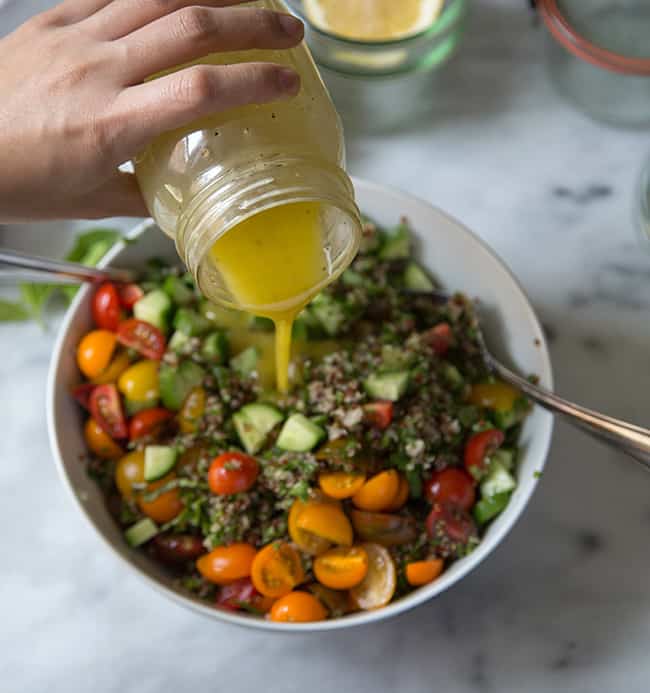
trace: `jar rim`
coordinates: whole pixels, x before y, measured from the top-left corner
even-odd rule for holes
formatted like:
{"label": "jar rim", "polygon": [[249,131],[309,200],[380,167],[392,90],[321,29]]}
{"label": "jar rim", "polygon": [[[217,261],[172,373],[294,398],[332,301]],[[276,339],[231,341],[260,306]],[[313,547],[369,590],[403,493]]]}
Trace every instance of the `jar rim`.
{"label": "jar rim", "polygon": [[650,76],[650,58],[636,58],[617,53],[597,45],[581,34],[574,28],[560,8],[557,0],[537,0],[537,5],[541,16],[550,32],[556,40],[577,57],[597,67],[622,74],[629,75]]}

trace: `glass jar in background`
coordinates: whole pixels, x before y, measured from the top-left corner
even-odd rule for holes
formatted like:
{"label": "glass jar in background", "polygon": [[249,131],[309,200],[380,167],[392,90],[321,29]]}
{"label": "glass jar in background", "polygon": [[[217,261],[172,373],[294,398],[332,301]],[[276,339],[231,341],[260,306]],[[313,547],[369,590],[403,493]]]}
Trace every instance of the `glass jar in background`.
{"label": "glass jar in background", "polygon": [[346,125],[360,130],[377,131],[398,128],[428,112],[432,106],[432,75],[455,54],[464,32],[469,0],[446,0],[443,9],[432,24],[417,33],[393,40],[376,41],[351,39],[328,31],[317,25],[306,9],[305,0],[286,0],[294,13],[302,19],[306,27],[306,39]]}
{"label": "glass jar in background", "polygon": [[551,77],[561,93],[593,118],[615,125],[630,127],[650,127],[650,2],[644,0],[537,0],[537,7],[547,28],[547,62]]}
{"label": "glass jar in background", "polygon": [[[151,214],[165,233],[174,238],[179,254],[207,297],[229,307],[242,308],[260,314],[282,308],[282,301],[304,302],[343,271],[356,254],[361,232],[360,215],[355,203],[352,184],[344,169],[345,160],[343,136],[340,120],[304,42],[292,50],[212,54],[197,62],[215,64],[251,61],[267,61],[289,65],[301,75],[302,85],[298,97],[285,101],[234,109],[201,119],[186,127],[160,136],[138,156],[134,164],[136,175]],[[281,230],[283,224],[291,229],[309,216],[310,229],[317,227],[324,259],[311,287],[307,278],[299,296],[289,296],[298,288],[290,286],[291,264],[290,239],[286,241],[287,296],[278,295],[281,282],[276,280],[267,305],[252,305],[267,300],[254,286],[242,287],[239,296],[213,254],[216,241],[233,228],[245,224],[251,229],[251,220],[274,210],[274,225]],[[289,11],[281,0],[261,0],[249,4],[279,11]]]}

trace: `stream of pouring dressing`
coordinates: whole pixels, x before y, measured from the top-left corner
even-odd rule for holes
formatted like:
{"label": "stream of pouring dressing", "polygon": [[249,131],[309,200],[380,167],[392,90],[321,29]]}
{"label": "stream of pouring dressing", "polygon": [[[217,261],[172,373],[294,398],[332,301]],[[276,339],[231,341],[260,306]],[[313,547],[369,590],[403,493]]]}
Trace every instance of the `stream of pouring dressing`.
{"label": "stream of pouring dressing", "polygon": [[279,206],[261,213],[243,222],[227,232],[215,242],[211,250],[211,257],[222,276],[236,304],[251,313],[271,319],[275,325],[275,355],[277,390],[282,393],[288,392],[292,326],[297,315],[322,287],[330,272],[328,260],[323,245],[323,235],[320,223],[320,202],[302,202]]}

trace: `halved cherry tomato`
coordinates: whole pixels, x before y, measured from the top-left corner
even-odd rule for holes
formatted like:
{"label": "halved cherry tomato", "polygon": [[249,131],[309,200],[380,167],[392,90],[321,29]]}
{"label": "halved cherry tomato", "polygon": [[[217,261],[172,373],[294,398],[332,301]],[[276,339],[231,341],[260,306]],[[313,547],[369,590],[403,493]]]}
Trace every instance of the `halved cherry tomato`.
{"label": "halved cherry tomato", "polygon": [[130,360],[126,351],[122,350],[118,350],[105,370],[96,377],[92,379],[92,384],[108,384],[116,382],[120,376],[130,365]]}
{"label": "halved cherry tomato", "polygon": [[239,579],[250,576],[252,563],[256,555],[255,547],[247,543],[240,542],[218,547],[197,559],[196,566],[198,571],[206,580],[219,585],[224,585]]}
{"label": "halved cherry tomato", "polygon": [[85,335],[80,342],[77,351],[77,363],[82,373],[89,378],[94,378],[98,376],[108,367],[114,352],[117,341],[114,333],[106,330],[93,330]]}
{"label": "halved cherry tomato", "polygon": [[174,479],[175,475],[172,473],[155,482],[149,483],[144,492],[142,492],[138,498],[138,505],[143,513],[158,523],[165,523],[170,521],[176,517],[183,509],[183,505],[180,495],[179,489],[175,487],[157,496],[152,500],[147,500],[146,495],[160,489]]}
{"label": "halved cherry tomato", "polygon": [[297,516],[295,522],[298,529],[337,545],[350,546],[353,540],[353,531],[349,520],[338,503],[312,501],[307,503]]}
{"label": "halved cherry tomato", "polygon": [[298,527],[297,520],[302,511],[309,505],[297,499],[293,503],[290,510],[288,520],[288,529],[290,537],[300,550],[311,555],[318,555],[324,552],[330,547],[331,543],[325,538],[307,532]]}
{"label": "halved cherry tomato", "polygon": [[156,558],[166,563],[173,564],[182,564],[196,559],[207,551],[204,546],[202,537],[196,535],[184,534],[159,534],[153,538],[152,544]]}
{"label": "halved cherry tomato", "polygon": [[396,497],[399,490],[400,480],[400,476],[396,470],[391,469],[379,473],[370,478],[359,490],[352,498],[354,505],[363,510],[378,512],[386,508],[393,502]]}
{"label": "halved cherry tomato", "polygon": [[217,599],[217,606],[229,610],[236,611],[241,609],[252,610],[262,613],[267,613],[271,608],[275,600],[269,597],[263,596],[256,590],[249,577],[245,577],[223,586],[220,590]]}
{"label": "halved cherry tomato", "polygon": [[163,408],[153,408],[141,411],[135,414],[131,419],[129,423],[129,439],[132,441],[145,436],[156,434],[162,427],[162,425],[173,417],[173,413]]}
{"label": "halved cherry tomato", "polygon": [[259,467],[255,458],[237,451],[232,451],[221,454],[212,461],[208,473],[208,484],[212,493],[220,495],[228,495],[245,492],[253,486],[259,473]]}
{"label": "halved cherry tomato", "polygon": [[357,491],[362,487],[367,477],[363,474],[358,473],[336,472],[324,472],[319,477],[319,485],[324,494],[332,498],[340,500],[354,496]]}
{"label": "halved cherry tomato", "polygon": [[115,470],[115,481],[118,489],[122,497],[129,500],[134,498],[136,492],[136,488],[144,483],[144,451],[138,450],[127,454],[118,461]]}
{"label": "halved cherry tomato", "polygon": [[293,591],[277,600],[273,605],[270,612],[270,620],[276,622],[311,622],[323,620],[327,618],[327,611],[319,600],[313,595],[303,591]]}
{"label": "halved cherry tomato", "polygon": [[144,296],[144,291],[136,284],[121,284],[117,287],[120,303],[124,309],[131,310],[137,301]]}
{"label": "halved cherry tomato", "polygon": [[351,611],[351,605],[347,593],[328,588],[317,582],[308,585],[307,589],[319,599],[329,612],[331,616],[342,616]]}
{"label": "halved cherry tomato", "polygon": [[485,470],[486,466],[486,458],[490,456],[494,451],[500,447],[503,442],[505,437],[503,432],[497,429],[489,429],[475,434],[470,437],[465,446],[464,455],[464,465],[467,471],[475,478],[479,478]]}
{"label": "halved cherry tomato", "polygon": [[453,467],[434,473],[425,485],[425,496],[432,503],[452,503],[458,505],[465,510],[469,510],[475,503],[475,496],[474,481],[466,471]]}
{"label": "halved cherry tomato", "polygon": [[128,429],[119,394],[115,385],[107,384],[96,386],[90,394],[89,405],[92,416],[100,427],[114,440],[120,440],[128,437]]}
{"label": "halved cherry tomato", "polygon": [[393,597],[396,587],[396,569],[392,557],[386,548],[374,543],[366,543],[362,545],[368,555],[368,571],[362,582],[350,590],[350,596],[354,604],[359,608],[366,610],[375,609],[386,605]]}
{"label": "halved cherry tomato", "polygon": [[134,349],[149,359],[156,360],[160,360],[164,354],[166,346],[165,338],[161,331],[152,325],[144,321],[133,318],[130,318],[120,323],[117,332],[117,338],[120,343],[129,348]]}
{"label": "halved cherry tomato", "polygon": [[414,540],[418,536],[414,518],[399,515],[383,513],[373,513],[364,511],[352,510],[351,515],[353,525],[357,536],[363,540],[377,543],[386,546],[393,546],[405,544]]}
{"label": "halved cherry tomato", "polygon": [[445,356],[451,346],[453,339],[453,332],[449,324],[445,322],[443,322],[426,331],[423,336],[425,340],[432,348],[435,353],[441,357]]}
{"label": "halved cherry tomato", "polygon": [[206,397],[206,393],[203,387],[196,387],[191,390],[182,405],[178,418],[180,431],[183,433],[194,433],[198,430],[199,424],[205,412]]}
{"label": "halved cherry tomato", "polygon": [[92,311],[93,319],[97,327],[112,331],[116,330],[121,319],[121,310],[120,301],[117,288],[112,282],[105,282],[98,287],[94,295],[92,305]]}
{"label": "halved cherry tomato", "polygon": [[431,582],[435,579],[442,573],[444,566],[444,560],[437,558],[435,559],[411,562],[406,565],[405,573],[408,583],[413,586],[419,586],[427,584]]}
{"label": "halved cherry tomato", "polygon": [[124,453],[122,449],[97,423],[93,418],[89,418],[86,422],[84,428],[84,436],[89,449],[100,458],[112,460],[121,457]]}
{"label": "halved cherry tomato", "polygon": [[339,547],[328,550],[314,560],[313,569],[317,580],[322,584],[333,589],[345,590],[355,586],[363,580],[368,570],[368,557],[364,548],[360,546]]}
{"label": "halved cherry tomato", "polygon": [[409,496],[410,488],[407,480],[404,476],[400,474],[400,479],[398,491],[392,502],[384,510],[388,512],[395,512],[401,509],[407,501]]}
{"label": "halved cherry tomato", "polygon": [[437,552],[444,556],[453,555],[456,545],[465,546],[471,538],[477,536],[476,526],[471,516],[464,510],[458,506],[450,504],[443,504],[435,503],[426,520],[427,532],[431,538],[437,541]]}
{"label": "halved cherry tomato", "polygon": [[382,430],[386,429],[391,423],[393,416],[393,403],[390,401],[379,401],[365,404],[363,408],[365,421],[373,426]]}
{"label": "halved cherry tomato", "polygon": [[96,386],[92,383],[83,383],[78,385],[72,390],[72,394],[75,399],[84,409],[89,410],[90,395]]}
{"label": "halved cherry tomato", "polygon": [[305,576],[300,557],[297,551],[289,543],[275,542],[264,547],[256,554],[251,567],[251,577],[253,584],[258,591],[265,596],[277,598],[289,593],[294,587],[304,581]]}
{"label": "halved cherry tomato", "polygon": [[469,399],[471,403],[482,407],[492,409],[496,411],[509,411],[513,409],[515,402],[520,395],[516,389],[505,383],[500,382],[494,383],[481,383],[473,385]]}

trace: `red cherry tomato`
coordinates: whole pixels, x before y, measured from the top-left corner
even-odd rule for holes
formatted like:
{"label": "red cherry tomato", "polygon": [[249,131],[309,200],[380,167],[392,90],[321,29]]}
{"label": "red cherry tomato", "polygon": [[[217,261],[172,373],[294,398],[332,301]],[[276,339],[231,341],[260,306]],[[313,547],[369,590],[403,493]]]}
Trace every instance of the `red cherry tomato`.
{"label": "red cherry tomato", "polygon": [[255,482],[259,472],[258,463],[254,458],[242,453],[234,451],[221,454],[212,461],[208,474],[208,483],[212,492],[219,495],[229,495],[244,492],[251,488]]}
{"label": "red cherry tomato", "polygon": [[441,556],[446,557],[456,552],[456,548],[460,546],[466,546],[470,539],[477,536],[476,526],[471,516],[459,506],[449,503],[445,504],[435,503],[426,520],[426,527],[428,535],[437,542],[436,550]]}
{"label": "red cherry tomato", "polygon": [[244,609],[259,611],[264,613],[268,611],[274,600],[263,596],[257,591],[249,577],[244,577],[221,587],[217,600],[218,607],[233,611]]}
{"label": "red cherry tomato", "polygon": [[89,406],[92,416],[100,427],[112,438],[117,440],[127,438],[128,436],[128,429],[119,394],[115,385],[109,384],[103,384],[95,387],[90,395]]}
{"label": "red cherry tomato", "polygon": [[89,408],[90,397],[92,392],[96,386],[92,383],[82,383],[74,388],[72,391],[72,394],[76,401],[85,409],[89,411],[90,407]]}
{"label": "red cherry tomato", "polygon": [[445,322],[446,323],[441,323],[426,331],[424,334],[425,341],[429,344],[437,355],[442,357],[447,353],[453,340],[453,333],[449,324]]}
{"label": "red cherry tomato", "polygon": [[206,552],[202,537],[194,535],[182,534],[160,534],[155,536],[152,543],[156,558],[166,563],[173,564],[185,563],[191,560],[195,560],[204,553]]}
{"label": "red cherry tomato", "polygon": [[466,469],[472,476],[476,477],[480,476],[485,470],[486,465],[485,461],[494,451],[500,447],[504,440],[504,433],[497,429],[489,429],[472,435],[467,442],[464,451],[464,465]]}
{"label": "red cherry tomato", "polygon": [[443,504],[450,503],[458,505],[465,510],[469,510],[475,503],[475,498],[474,481],[466,471],[454,468],[449,468],[442,471],[434,473],[425,486],[425,495],[430,502]]}
{"label": "red cherry tomato", "polygon": [[122,316],[119,296],[116,286],[111,282],[104,282],[96,291],[93,298],[92,309],[93,319],[98,328],[114,331],[117,329]]}
{"label": "red cherry tomato", "polygon": [[120,343],[129,348],[132,348],[144,355],[147,359],[160,360],[164,354],[166,346],[165,338],[160,330],[146,322],[134,318],[130,318],[120,323],[117,332],[117,338]]}
{"label": "red cherry tomato", "polygon": [[121,306],[127,310],[131,310],[137,301],[144,296],[144,291],[136,284],[122,284],[117,287]]}
{"label": "red cherry tomato", "polygon": [[393,416],[393,403],[389,401],[378,401],[376,402],[368,403],[363,408],[365,421],[373,426],[382,430],[386,429],[391,423]]}
{"label": "red cherry tomato", "polygon": [[167,421],[173,417],[173,413],[163,408],[151,408],[136,413],[131,419],[129,423],[129,439],[132,441],[147,435],[155,434],[161,428],[163,423]]}

